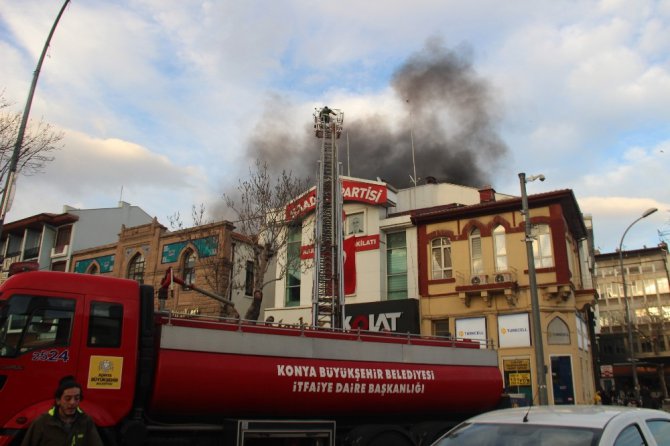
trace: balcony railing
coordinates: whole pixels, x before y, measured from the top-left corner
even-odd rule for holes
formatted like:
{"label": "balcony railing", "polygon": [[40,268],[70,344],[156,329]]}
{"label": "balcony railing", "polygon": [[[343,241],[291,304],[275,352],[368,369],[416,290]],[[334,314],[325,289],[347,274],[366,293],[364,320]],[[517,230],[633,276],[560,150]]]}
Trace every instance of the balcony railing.
{"label": "balcony railing", "polygon": [[51,257],[57,257],[66,256],[68,253],[69,249],[69,245],[63,245],[61,246],[57,246],[51,249]]}

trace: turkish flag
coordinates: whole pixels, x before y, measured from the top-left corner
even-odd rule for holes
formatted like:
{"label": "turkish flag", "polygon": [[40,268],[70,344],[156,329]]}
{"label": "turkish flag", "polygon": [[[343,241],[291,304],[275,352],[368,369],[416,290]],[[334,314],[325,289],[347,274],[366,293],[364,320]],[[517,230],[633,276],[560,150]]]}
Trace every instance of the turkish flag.
{"label": "turkish flag", "polygon": [[350,295],[356,293],[356,253],[355,249],[356,237],[352,236],[344,240],[343,247],[344,263],[343,261],[344,285],[344,295]]}

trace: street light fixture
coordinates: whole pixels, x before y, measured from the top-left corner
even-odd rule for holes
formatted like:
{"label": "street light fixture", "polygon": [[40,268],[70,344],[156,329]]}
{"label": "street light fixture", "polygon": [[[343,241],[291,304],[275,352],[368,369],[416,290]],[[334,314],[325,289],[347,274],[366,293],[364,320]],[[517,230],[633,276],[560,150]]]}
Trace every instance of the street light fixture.
{"label": "street light fixture", "polygon": [[627,324],[627,333],[631,367],[634,390],[634,395],[637,403],[640,399],[640,389],[637,372],[636,361],[634,357],[633,335],[631,307],[628,300],[626,281],[626,274],[624,269],[623,256],[623,252],[622,248],[624,239],[627,233],[634,224],[659,210],[656,208],[649,208],[638,218],[627,227],[622,236],[619,245],[619,260],[622,279],[624,300],[626,310]]}
{"label": "street light fixture", "polygon": [[536,376],[539,399],[539,405],[548,405],[548,397],[546,381],[546,367],[544,359],[544,354],[539,303],[537,289],[535,265],[533,247],[533,239],[531,233],[531,225],[528,204],[528,197],[526,191],[526,183],[538,179],[543,182],[546,178],[542,174],[526,177],[525,173],[519,173],[522,203],[522,212],[525,223],[525,240],[527,251],[529,283],[533,324],[533,340],[535,347]]}

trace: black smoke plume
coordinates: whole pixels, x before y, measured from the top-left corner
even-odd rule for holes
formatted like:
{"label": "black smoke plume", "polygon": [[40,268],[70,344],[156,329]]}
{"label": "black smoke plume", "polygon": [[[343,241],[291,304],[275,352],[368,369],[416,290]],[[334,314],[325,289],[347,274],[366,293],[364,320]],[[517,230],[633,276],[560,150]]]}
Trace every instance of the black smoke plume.
{"label": "black smoke plume", "polygon": [[[404,105],[407,118],[400,122],[391,122],[384,109],[376,110],[375,114],[362,118],[345,112],[344,131],[339,142],[340,158],[346,170],[346,134],[348,134],[351,176],[370,179],[381,178],[399,188],[410,187],[413,173],[410,131],[413,135],[416,169],[419,184],[430,175],[439,181],[477,187],[489,184],[489,173],[507,152],[507,147],[495,130],[499,121],[489,84],[476,73],[472,65],[470,52],[464,48],[454,50],[446,49],[438,39],[428,41],[425,48],[410,57],[393,75],[391,85],[399,102]],[[297,177],[315,177],[320,146],[312,131],[312,122],[307,119],[304,132],[296,133],[282,123],[281,115],[290,105],[280,97],[273,97],[268,103],[265,114],[273,119],[262,119],[248,142],[247,154],[250,159],[263,158],[275,171],[290,170]],[[326,104],[336,109],[338,104]]]}

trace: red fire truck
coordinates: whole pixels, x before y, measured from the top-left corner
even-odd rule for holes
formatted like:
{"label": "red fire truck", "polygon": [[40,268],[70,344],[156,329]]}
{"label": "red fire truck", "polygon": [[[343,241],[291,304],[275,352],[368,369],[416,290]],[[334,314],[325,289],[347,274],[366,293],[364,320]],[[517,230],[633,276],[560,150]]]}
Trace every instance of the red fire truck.
{"label": "red fire truck", "polygon": [[198,316],[181,317],[155,310],[154,288],[130,280],[82,274],[31,271],[13,275],[0,286],[0,445],[17,445],[30,423],[53,404],[53,393],[60,378],[72,374],[85,388],[81,408],[93,418],[106,444],[149,444],[320,445],[423,445],[457,420],[499,406],[503,386],[495,351],[480,348],[479,342],[430,338],[407,335],[290,327]]}

